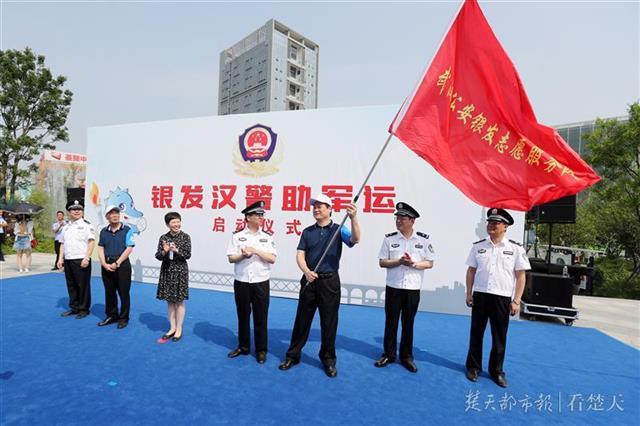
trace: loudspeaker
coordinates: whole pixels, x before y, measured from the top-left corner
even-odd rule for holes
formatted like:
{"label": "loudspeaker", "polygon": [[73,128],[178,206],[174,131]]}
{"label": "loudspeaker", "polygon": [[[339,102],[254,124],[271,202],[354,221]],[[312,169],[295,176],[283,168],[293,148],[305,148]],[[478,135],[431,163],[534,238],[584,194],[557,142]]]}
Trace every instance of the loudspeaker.
{"label": "loudspeaker", "polygon": [[576,195],[571,195],[535,207],[526,214],[526,218],[528,222],[545,223],[576,223]]}
{"label": "loudspeaker", "polygon": [[570,308],[572,307],[573,285],[573,278],[560,275],[555,275],[532,272],[526,272],[526,284],[522,299],[528,304],[532,304],[549,306]]}
{"label": "loudspeaker", "polygon": [[72,201],[76,200],[80,201],[83,205],[85,205],[84,201],[85,189],[83,188],[66,188],[67,194],[67,204]]}

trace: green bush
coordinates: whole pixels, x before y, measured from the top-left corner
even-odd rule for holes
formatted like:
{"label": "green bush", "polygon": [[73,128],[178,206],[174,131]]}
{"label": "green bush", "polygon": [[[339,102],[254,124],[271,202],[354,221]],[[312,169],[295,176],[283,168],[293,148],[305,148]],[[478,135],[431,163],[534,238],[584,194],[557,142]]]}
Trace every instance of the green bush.
{"label": "green bush", "polygon": [[617,298],[633,299],[640,300],[640,277],[637,276],[628,281],[628,278],[631,274],[633,267],[632,262],[622,258],[601,258],[596,260],[596,274],[594,278],[593,292],[594,296]]}

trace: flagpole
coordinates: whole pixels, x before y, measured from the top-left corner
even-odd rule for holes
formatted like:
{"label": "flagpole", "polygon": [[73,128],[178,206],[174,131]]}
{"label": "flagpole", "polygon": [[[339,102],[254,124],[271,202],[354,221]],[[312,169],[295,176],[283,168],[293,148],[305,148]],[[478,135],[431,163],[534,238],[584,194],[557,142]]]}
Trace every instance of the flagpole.
{"label": "flagpole", "polygon": [[[374,170],[378,164],[380,159],[387,147],[393,135],[394,134],[390,133],[377,156],[373,164],[365,178],[359,190],[353,200],[353,204],[356,204],[360,196],[372,174]],[[334,232],[329,242],[325,248],[322,254],[313,271],[316,272],[327,254],[329,249],[336,239],[341,230],[342,227],[345,223],[348,216],[347,212],[340,223],[340,225]],[[302,285],[302,292],[306,287],[307,282],[305,278]]]}

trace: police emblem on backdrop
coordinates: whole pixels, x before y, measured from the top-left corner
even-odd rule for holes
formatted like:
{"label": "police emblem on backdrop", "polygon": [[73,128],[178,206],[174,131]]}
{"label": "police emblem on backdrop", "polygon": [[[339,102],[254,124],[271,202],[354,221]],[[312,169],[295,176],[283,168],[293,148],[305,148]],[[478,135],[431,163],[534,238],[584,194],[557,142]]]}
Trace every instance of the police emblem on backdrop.
{"label": "police emblem on backdrop", "polygon": [[260,177],[272,175],[279,171],[278,167],[282,160],[282,149],[281,144],[277,144],[278,135],[269,127],[261,124],[257,124],[246,129],[239,137],[238,143],[235,147],[233,154],[233,162],[237,174],[250,177]]}

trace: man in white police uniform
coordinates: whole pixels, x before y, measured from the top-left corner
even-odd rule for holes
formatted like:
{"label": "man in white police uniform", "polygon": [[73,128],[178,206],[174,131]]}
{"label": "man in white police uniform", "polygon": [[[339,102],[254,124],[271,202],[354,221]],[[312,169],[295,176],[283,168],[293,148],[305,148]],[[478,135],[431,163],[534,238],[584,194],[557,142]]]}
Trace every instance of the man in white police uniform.
{"label": "man in white police uniform", "polygon": [[254,330],[254,339],[257,363],[263,364],[266,360],[267,346],[267,324],[270,290],[270,269],[276,258],[275,244],[271,234],[260,230],[265,212],[263,200],[250,205],[241,212],[245,215],[245,227],[233,234],[227,250],[228,261],[234,264],[234,291],[238,320],[238,347],[229,353],[228,357],[233,358],[250,353],[250,315],[253,310]]}
{"label": "man in white police uniform", "polygon": [[491,207],[487,212],[487,231],[489,238],[478,241],[473,244],[466,263],[468,267],[466,275],[466,303],[472,310],[469,349],[466,361],[467,378],[473,382],[477,381],[478,375],[482,368],[482,344],[487,321],[491,324],[492,348],[489,361],[489,375],[500,387],[507,387],[503,365],[505,354],[507,333],[509,322],[509,313],[513,316],[519,314],[521,298],[525,285],[525,271],[531,269],[530,264],[523,247],[514,241],[505,239],[505,234],[508,227],[514,223],[513,217],[505,210]]}
{"label": "man in white police uniform", "polygon": [[63,312],[62,316],[76,315],[76,319],[82,319],[89,314],[91,303],[90,281],[91,277],[91,257],[95,244],[95,232],[93,226],[83,218],[84,207],[79,200],[73,200],[66,205],[71,219],[65,226],[62,233],[59,259],[57,265],[59,269],[64,269],[69,299],[70,310]]}
{"label": "man in white police uniform", "polygon": [[395,361],[396,356],[398,324],[401,318],[402,324],[402,332],[399,352],[401,364],[408,370],[415,373],[418,369],[413,360],[413,330],[415,316],[417,312],[420,299],[420,291],[425,269],[433,268],[434,258],[434,250],[428,235],[421,232],[415,232],[413,228],[416,218],[420,217],[417,211],[407,203],[401,202],[396,205],[395,219],[397,231],[386,235],[382,244],[379,255],[379,266],[387,269],[385,308],[384,354],[373,364],[377,367],[384,367]]}

